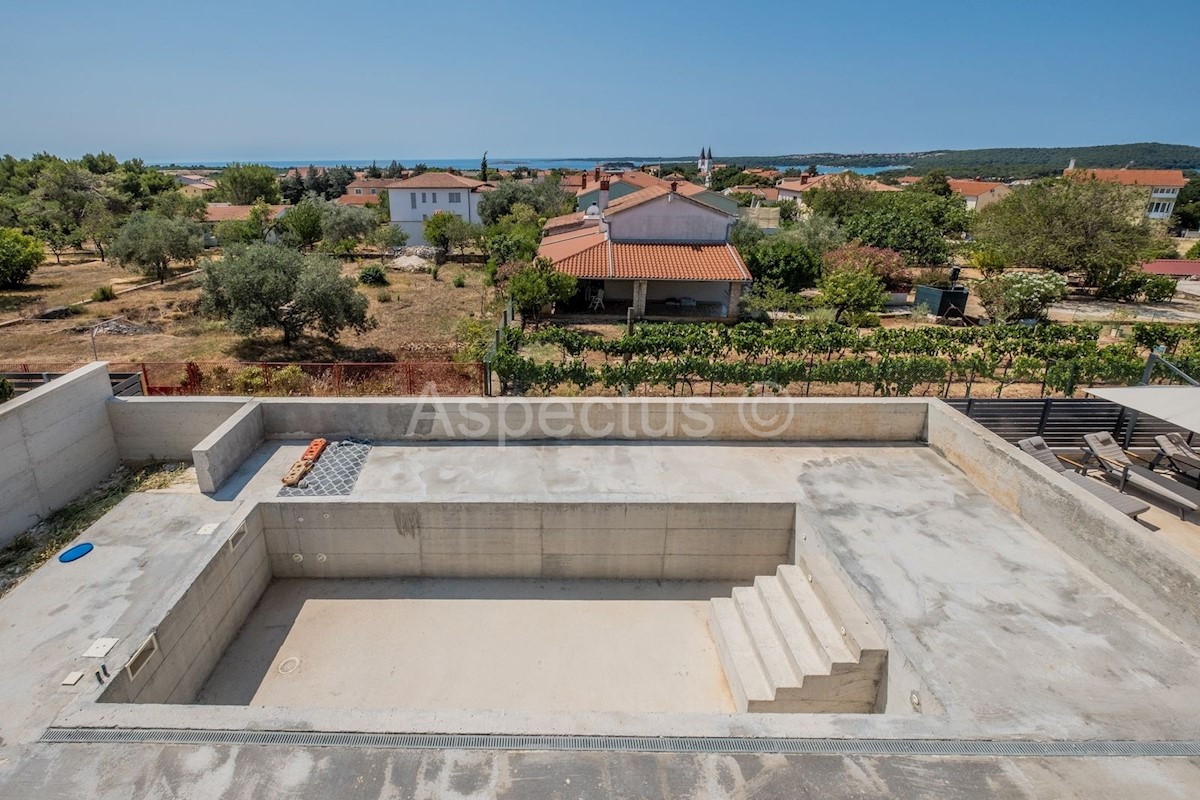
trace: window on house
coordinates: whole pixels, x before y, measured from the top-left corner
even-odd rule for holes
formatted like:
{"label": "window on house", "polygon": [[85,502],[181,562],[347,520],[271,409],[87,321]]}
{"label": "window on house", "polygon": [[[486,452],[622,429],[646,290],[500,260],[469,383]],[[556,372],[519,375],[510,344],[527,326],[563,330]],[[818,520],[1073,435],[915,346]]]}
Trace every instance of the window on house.
{"label": "window on house", "polygon": [[461,192],[449,192],[448,195],[448,203],[454,204],[461,203]]}
{"label": "window on house", "polygon": [[411,201],[411,205],[412,209],[416,209],[417,205],[417,194],[414,192],[410,193]]}
{"label": "window on house", "polygon": [[1152,214],[1164,214],[1169,213],[1172,204],[1168,202],[1154,202],[1150,204],[1148,211]]}
{"label": "window on house", "polygon": [[370,189],[370,194],[375,195],[377,194],[377,189],[373,188]]}
{"label": "window on house", "polygon": [[361,195],[363,193],[362,192],[361,188],[355,188],[354,192],[356,196],[357,195]]}
{"label": "window on house", "polygon": [[432,203],[437,203],[437,193],[433,192],[431,196]]}
{"label": "window on house", "polygon": [[423,204],[427,203],[427,193],[423,192],[421,194],[421,201]]}

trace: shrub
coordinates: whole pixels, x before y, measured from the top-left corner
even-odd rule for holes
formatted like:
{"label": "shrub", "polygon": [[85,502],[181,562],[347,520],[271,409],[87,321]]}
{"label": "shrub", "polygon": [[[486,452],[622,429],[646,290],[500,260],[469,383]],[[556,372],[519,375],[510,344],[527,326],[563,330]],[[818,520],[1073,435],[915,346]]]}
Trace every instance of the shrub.
{"label": "shrub", "polygon": [[358,275],[358,280],[360,284],[377,286],[388,285],[388,280],[387,275],[382,267],[378,265],[370,265],[360,268]]}
{"label": "shrub", "polygon": [[376,298],[379,303],[390,303],[393,298],[392,293],[386,289],[382,289],[377,293]]}
{"label": "shrub", "polygon": [[1147,302],[1165,302],[1173,297],[1177,289],[1176,280],[1172,277],[1144,272],[1139,269],[1126,270],[1118,279],[1103,288],[1100,296],[1132,302],[1143,300]]}
{"label": "shrub", "polygon": [[429,273],[433,281],[437,281],[440,269],[436,263],[431,266]]}
{"label": "shrub", "polygon": [[1198,242],[1189,248],[1185,255],[1186,259],[1200,259],[1200,242]]}
{"label": "shrub", "polygon": [[454,287],[459,288],[464,288],[466,284],[465,273],[460,272],[455,275],[452,282]]}
{"label": "shrub", "polygon": [[840,322],[845,314],[861,312],[878,311],[887,299],[882,281],[871,272],[858,270],[842,270],[826,273],[817,285],[820,290],[820,303],[833,309],[835,313],[835,321]]}
{"label": "shrub", "polygon": [[94,290],[91,296],[92,301],[97,302],[101,302],[114,300],[116,296],[115,292],[111,285],[99,286]]}
{"label": "shrub", "polygon": [[489,260],[485,266],[485,273],[484,284],[489,287],[494,286],[497,280],[498,266],[495,261]]}
{"label": "shrub", "polygon": [[508,285],[509,293],[514,305],[521,315],[522,327],[531,319],[535,324],[539,322],[542,309],[557,302],[564,302],[575,294],[577,287],[577,279],[573,276],[555,270],[547,258],[538,258],[534,263],[523,268],[511,278]]}
{"label": "shrub", "polygon": [[0,228],[0,285],[13,287],[25,284],[35,269],[43,263],[45,256],[42,242],[34,237],[26,235],[16,228]]}
{"label": "shrub", "polygon": [[261,368],[256,366],[247,366],[236,373],[232,380],[232,388],[236,394],[248,395],[259,394],[265,390],[265,377]]}
{"label": "shrub", "polygon": [[271,377],[271,386],[274,391],[287,396],[306,394],[311,386],[311,379],[299,366],[292,364],[277,370]]}
{"label": "shrub", "polygon": [[939,288],[950,288],[951,284],[949,277],[949,272],[946,268],[927,267],[916,272],[914,276],[914,281],[915,285],[921,285]]}
{"label": "shrub", "polygon": [[1162,275],[1150,275],[1144,280],[1143,291],[1144,300],[1151,303],[1166,302],[1173,298],[1177,291],[1177,281],[1170,276]]}
{"label": "shrub", "polygon": [[0,403],[5,402],[15,397],[15,389],[12,383],[6,378],[0,378]]}
{"label": "shrub", "polygon": [[876,313],[865,311],[857,311],[855,312],[847,313],[842,320],[847,327],[854,328],[877,328],[882,326],[882,322],[880,316]]}
{"label": "shrub", "polygon": [[1004,322],[1026,319],[1044,319],[1049,306],[1066,297],[1067,283],[1063,276],[1053,272],[1007,272],[977,282],[976,287],[981,303],[995,321]]}
{"label": "shrub", "polygon": [[872,273],[882,281],[885,289],[890,292],[908,291],[913,286],[913,276],[905,264],[903,256],[894,250],[855,244],[840,247],[825,254],[823,258],[824,265],[827,271],[850,270],[862,270]]}

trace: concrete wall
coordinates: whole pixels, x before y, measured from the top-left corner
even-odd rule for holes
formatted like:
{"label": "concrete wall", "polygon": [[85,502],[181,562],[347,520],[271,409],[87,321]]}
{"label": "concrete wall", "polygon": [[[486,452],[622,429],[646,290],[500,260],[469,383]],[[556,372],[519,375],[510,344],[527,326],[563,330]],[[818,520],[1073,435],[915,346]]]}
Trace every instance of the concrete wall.
{"label": "concrete wall", "polygon": [[596,398],[563,400],[550,398],[441,399],[437,400],[382,398],[271,398],[262,400],[266,438],[310,438],[316,436],[362,436],[379,441],[498,440],[699,439],[710,441],[858,441],[915,442],[924,439],[927,401],[923,399],[787,398]]}
{"label": "concrete wall", "polygon": [[1166,544],[1149,531],[979,425],[937,400],[929,404],[927,440],[929,447],[966,474],[982,490],[1183,639],[1190,641],[1200,640],[1200,561]]}
{"label": "concrete wall", "polygon": [[294,502],[260,504],[272,570],[276,577],[342,578],[351,577],[419,577],[591,578],[685,580],[704,579],[752,580],[755,575],[770,573],[790,559],[795,506],[787,503],[747,503],[743,504],[665,503],[400,503]]}
{"label": "concrete wall", "polygon": [[224,482],[263,441],[264,435],[262,407],[258,401],[250,401],[239,409],[192,450],[192,459],[195,466],[200,490],[205,493],[214,493]]}
{"label": "concrete wall", "polygon": [[110,474],[118,465],[118,447],[105,408],[105,400],[111,397],[111,388],[105,363],[97,363],[83,367],[0,406],[0,547],[6,544],[53,511],[63,506]]}
{"label": "concrete wall", "polygon": [[194,448],[248,402],[247,397],[130,397],[126,398],[110,398],[107,404],[108,417],[117,442],[120,460],[135,462],[158,460],[190,460]]}
{"label": "concrete wall", "polygon": [[[272,580],[263,531],[262,514],[254,507],[243,517],[236,517],[217,533],[224,541],[193,582],[182,590],[167,614],[155,628],[146,632],[146,637],[154,635],[156,650],[133,679],[126,667],[115,673],[101,697],[101,702],[190,703]],[[229,546],[243,523],[246,530],[234,547]]]}

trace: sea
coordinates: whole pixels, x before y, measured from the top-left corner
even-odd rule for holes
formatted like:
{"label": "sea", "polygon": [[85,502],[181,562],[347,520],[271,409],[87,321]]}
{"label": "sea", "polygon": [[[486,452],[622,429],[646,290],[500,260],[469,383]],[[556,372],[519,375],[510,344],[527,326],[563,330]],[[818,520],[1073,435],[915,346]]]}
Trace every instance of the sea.
{"label": "sea", "polygon": [[[575,170],[586,170],[607,162],[630,162],[638,166],[646,164],[673,163],[695,160],[687,157],[589,158],[488,158],[489,167],[510,170],[521,165],[532,170],[560,169]],[[392,158],[383,159],[355,159],[271,160],[258,162],[274,168],[283,169],[313,165],[323,167],[331,167],[345,164],[354,168],[367,168],[373,161],[381,168],[387,166]],[[480,165],[480,158],[455,158],[447,159],[425,158],[395,158],[399,163],[408,168],[423,162],[427,167],[444,168],[453,168],[465,171],[476,171]],[[230,162],[177,160],[171,163],[180,166],[219,168],[226,166]],[[904,168],[895,166],[849,167],[859,174],[870,175],[886,170]],[[845,171],[847,167],[839,166],[817,165],[818,172],[822,174]],[[776,165],[776,169],[801,168],[794,165]],[[161,167],[169,164],[157,164]]]}

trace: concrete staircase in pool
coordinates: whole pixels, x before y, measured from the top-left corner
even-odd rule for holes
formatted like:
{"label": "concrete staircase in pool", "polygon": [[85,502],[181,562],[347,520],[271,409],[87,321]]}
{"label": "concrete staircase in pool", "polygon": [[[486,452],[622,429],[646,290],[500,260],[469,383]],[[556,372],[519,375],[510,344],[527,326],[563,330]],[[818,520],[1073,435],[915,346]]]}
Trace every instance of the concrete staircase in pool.
{"label": "concrete staircase in pool", "polygon": [[710,621],[720,658],[737,707],[742,712],[829,713],[867,713],[875,710],[880,681],[886,668],[887,651],[884,643],[830,565],[819,556],[808,555],[796,565],[779,565],[776,575],[758,576],[752,586],[734,588],[731,598],[713,598],[710,609]]}

